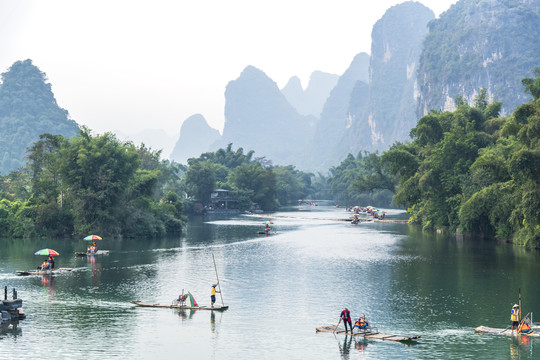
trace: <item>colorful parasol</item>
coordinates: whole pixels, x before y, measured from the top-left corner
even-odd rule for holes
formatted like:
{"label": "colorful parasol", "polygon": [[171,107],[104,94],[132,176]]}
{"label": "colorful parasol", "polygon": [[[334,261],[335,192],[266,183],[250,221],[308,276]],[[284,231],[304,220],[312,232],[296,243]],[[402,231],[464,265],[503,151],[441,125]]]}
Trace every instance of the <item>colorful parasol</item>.
{"label": "colorful parasol", "polygon": [[44,248],[46,249],[37,250],[39,251],[35,252],[35,255],[55,255],[53,256],[61,255],[58,252],[52,249]]}
{"label": "colorful parasol", "polygon": [[274,223],[270,221],[265,221],[267,222],[263,222],[263,224],[267,225],[272,224]]}
{"label": "colorful parasol", "polygon": [[97,240],[101,240],[103,239],[99,236],[95,235],[90,235],[86,237],[85,236],[84,240],[89,241]]}

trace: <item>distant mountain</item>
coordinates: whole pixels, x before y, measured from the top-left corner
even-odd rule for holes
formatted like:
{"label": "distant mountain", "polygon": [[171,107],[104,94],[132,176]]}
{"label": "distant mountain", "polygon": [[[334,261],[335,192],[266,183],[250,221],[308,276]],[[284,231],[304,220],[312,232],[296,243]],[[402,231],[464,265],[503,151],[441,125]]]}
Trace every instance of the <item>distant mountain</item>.
{"label": "distant mountain", "polygon": [[531,69],[540,65],[540,0],[461,0],[429,24],[429,31],[420,59],[417,115],[421,116],[432,110],[453,110],[456,96],[461,95],[471,103],[480,88],[486,88],[492,99],[503,102],[503,110],[507,113],[511,113],[517,105],[527,102],[529,98],[523,91],[521,79],[532,75]]}
{"label": "distant mountain", "polygon": [[47,79],[46,75],[42,72],[29,60],[18,61],[13,64],[8,71],[2,74],[2,82],[0,86],[0,173],[5,174],[20,167],[25,165],[26,149],[39,139],[39,135],[46,133],[68,137],[75,135],[79,128],[76,122],[70,119],[67,111],[59,107]]}
{"label": "distant mountain", "polygon": [[[341,140],[350,125],[349,109],[351,105],[351,100],[353,95],[360,96],[359,91],[363,90],[365,94],[363,103],[367,100],[367,92],[368,86],[365,81],[368,77],[369,73],[369,55],[365,53],[361,53],[356,55],[349,67],[339,78],[336,85],[332,90],[324,105],[319,121],[317,122],[314,136],[310,143],[305,166],[309,169],[316,170],[326,170],[331,166],[337,164],[348,153],[342,150],[342,145]],[[358,98],[354,98],[355,106],[362,107]],[[356,87],[357,91],[353,93]]]}
{"label": "distant mountain", "polygon": [[289,102],[297,111],[300,115],[312,115],[316,117],[320,117],[321,112],[330,92],[334,87],[339,79],[338,75],[326,73],[319,71],[315,71],[311,74],[309,84],[304,92],[299,78],[295,76],[292,77],[287,84],[281,91],[285,96]]}
{"label": "distant mountain", "polygon": [[264,72],[252,66],[248,66],[244,69],[239,78],[230,82],[227,86],[225,94],[225,121],[222,139],[213,145],[213,150],[231,143],[236,147],[242,147],[246,150],[255,150],[255,157],[265,156],[277,164],[299,164],[302,160],[301,154],[307,142],[312,137],[314,117],[300,115],[287,100],[274,81],[269,78]]}
{"label": "distant mountain", "polygon": [[[408,140],[410,130],[417,124],[415,96],[416,86],[416,73],[419,65],[418,61],[422,48],[422,44],[428,32],[427,24],[434,19],[434,13],[428,8],[417,2],[409,1],[390,8],[374,26],[372,32],[372,45],[371,50],[369,96],[365,107],[351,108],[351,121],[352,125],[343,142],[349,146],[349,151],[354,154],[361,150],[373,151],[378,150],[383,151],[389,148],[394,142]],[[365,95],[365,89],[358,95],[362,102]]]}
{"label": "distant mountain", "polygon": [[209,151],[212,144],[219,140],[221,136],[219,131],[209,126],[204,117],[200,114],[195,114],[185,120],[181,127],[179,138],[170,156],[171,160],[184,164],[187,164],[187,159],[194,157],[198,157],[203,153]]}
{"label": "distant mountain", "polygon": [[132,141],[134,144],[139,145],[143,143],[154,150],[162,150],[161,154],[162,158],[168,158],[178,138],[178,135],[172,137],[169,133],[162,129],[146,129],[134,134],[129,134],[119,131],[115,131],[118,138],[127,141]]}

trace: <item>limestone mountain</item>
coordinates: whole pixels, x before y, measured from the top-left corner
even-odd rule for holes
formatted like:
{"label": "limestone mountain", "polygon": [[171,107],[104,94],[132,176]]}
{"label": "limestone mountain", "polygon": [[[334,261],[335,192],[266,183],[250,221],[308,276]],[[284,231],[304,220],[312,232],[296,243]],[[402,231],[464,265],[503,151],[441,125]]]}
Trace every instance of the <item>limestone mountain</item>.
{"label": "limestone mountain", "polygon": [[311,75],[307,88],[304,90],[298,77],[294,76],[290,78],[287,84],[281,91],[285,96],[289,102],[297,111],[300,115],[312,115],[319,118],[324,105],[331,92],[339,79],[338,75],[326,73],[319,71],[314,71]]}
{"label": "limestone mountain", "polygon": [[[416,84],[416,73],[419,65],[418,60],[422,50],[422,45],[428,31],[427,24],[434,19],[434,13],[428,8],[417,2],[410,1],[389,8],[381,19],[377,21],[372,30],[372,42],[370,64],[370,73],[369,94],[366,106],[351,107],[351,126],[345,137],[343,143],[349,146],[349,151],[354,154],[361,150],[371,151],[388,149],[394,142],[408,139],[409,132],[417,123],[415,96]],[[365,93],[361,92],[357,95],[362,101]]]}
{"label": "limestone mountain", "polygon": [[419,88],[417,114],[421,116],[432,110],[454,110],[454,98],[460,95],[471,104],[480,88],[485,88],[492,99],[503,102],[504,113],[511,113],[516,106],[529,100],[528,95],[524,94],[520,79],[531,76],[533,68],[540,65],[540,37],[537,32],[540,27],[540,0],[461,0],[429,24],[429,34],[425,41],[425,45],[420,57],[420,65],[418,73]]}
{"label": "limestone mountain", "polygon": [[200,114],[195,114],[186,119],[181,126],[179,138],[170,156],[170,159],[186,165],[188,158],[197,157],[203,153],[209,151],[211,145],[220,139],[220,135],[219,131],[209,126],[205,118]]}
{"label": "limestone mountain", "polygon": [[[361,97],[362,90],[366,95],[368,86],[366,82],[369,72],[369,55],[365,53],[361,53],[356,55],[349,67],[339,78],[336,85],[332,90],[324,105],[320,118],[316,125],[315,133],[308,149],[306,164],[308,169],[317,170],[325,170],[339,162],[341,158],[346,155],[346,151],[343,151],[341,140],[350,125],[349,108],[354,95],[354,106],[363,106],[361,100],[355,96]],[[365,95],[363,99],[368,99]]]}
{"label": "limestone mountain", "polygon": [[17,61],[10,67],[8,71],[2,74],[2,82],[0,86],[0,172],[4,174],[17,169],[25,164],[26,149],[39,139],[40,135],[46,133],[68,137],[75,135],[79,128],[76,122],[70,119],[67,110],[59,107],[51,89],[51,84],[47,82],[46,75],[29,60]]}
{"label": "limestone mountain", "polygon": [[239,78],[228,83],[225,94],[225,120],[222,139],[213,145],[214,148],[224,147],[233,142],[234,147],[242,147],[247,150],[254,150],[257,157],[265,156],[277,164],[298,164],[301,160],[301,153],[312,134],[314,117],[300,115],[287,100],[274,81],[269,78],[264,72],[252,66],[248,66],[244,69]]}

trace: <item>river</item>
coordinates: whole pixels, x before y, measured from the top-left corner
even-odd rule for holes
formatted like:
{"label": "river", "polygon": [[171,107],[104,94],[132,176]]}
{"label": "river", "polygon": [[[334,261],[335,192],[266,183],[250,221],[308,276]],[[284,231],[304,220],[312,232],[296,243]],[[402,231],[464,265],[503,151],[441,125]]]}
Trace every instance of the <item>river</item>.
{"label": "river", "polygon": [[[0,243],[0,286],[17,289],[28,318],[0,331],[0,359],[178,359],[540,359],[540,339],[474,334],[474,328],[481,325],[503,328],[509,325],[509,313],[521,290],[524,312],[537,311],[540,320],[539,253],[488,240],[450,237],[423,233],[416,227],[404,224],[362,223],[357,225],[335,220],[351,214],[329,206],[306,206],[258,217],[248,216],[192,218],[181,237],[161,240],[114,240],[105,238],[99,243],[100,249],[109,249],[111,254],[88,259],[74,256],[74,251],[82,251],[87,243],[83,241],[2,239]],[[336,324],[342,307],[348,307],[354,316],[363,314],[384,334],[421,335],[418,343],[409,345],[388,341],[358,339],[314,331],[317,326]],[[182,292],[190,291],[200,305],[209,305],[210,285],[216,280],[212,254],[216,262],[224,303],[231,307],[225,312],[197,311],[135,307],[130,300],[168,304]],[[57,250],[56,267],[74,268],[71,272],[47,276],[16,276],[15,271],[35,268],[44,258],[32,254],[45,246]],[[273,220],[276,233],[267,237],[257,234],[266,219]],[[388,209],[388,219],[403,218],[403,211]]]}

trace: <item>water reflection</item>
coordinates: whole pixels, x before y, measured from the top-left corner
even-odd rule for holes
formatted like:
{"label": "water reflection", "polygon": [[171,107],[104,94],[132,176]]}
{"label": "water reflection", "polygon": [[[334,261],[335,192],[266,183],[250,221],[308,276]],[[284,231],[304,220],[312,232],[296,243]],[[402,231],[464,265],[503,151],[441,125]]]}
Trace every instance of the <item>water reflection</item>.
{"label": "water reflection", "polygon": [[44,274],[42,275],[41,276],[41,283],[43,288],[48,290],[48,292],[49,296],[54,297],[55,295],[55,278],[53,274]]}
{"label": "water reflection", "polygon": [[353,341],[352,336],[345,335],[345,337],[343,341],[343,345],[339,340],[338,342],[340,354],[342,359],[349,359],[350,352],[351,346]]}
{"label": "water reflection", "polygon": [[524,358],[532,358],[532,346],[532,342],[530,337],[526,336],[513,336],[510,345],[510,358],[513,360],[518,360]]}
{"label": "water reflection", "polygon": [[196,309],[189,310],[189,312],[184,309],[180,309],[179,311],[178,309],[178,315],[180,318],[182,322],[186,320],[190,320],[197,311]]}
{"label": "water reflection", "polygon": [[99,283],[100,272],[98,268],[98,263],[95,255],[90,255],[88,256],[87,257],[87,261],[90,266],[91,271],[92,285],[94,287],[98,287]]}
{"label": "water reflection", "polygon": [[10,322],[0,323],[0,339],[1,339],[3,335],[9,335],[14,337],[15,338],[22,335],[22,330],[19,326],[19,322],[17,321],[14,321]]}
{"label": "water reflection", "polygon": [[364,353],[367,346],[368,342],[365,338],[361,338],[348,335],[345,335],[343,342],[336,337],[338,339],[338,343],[341,359],[349,359],[351,354],[351,349],[353,352],[357,352]]}

